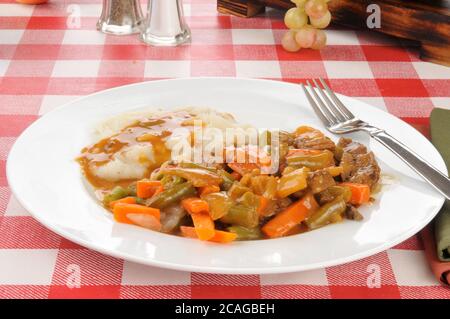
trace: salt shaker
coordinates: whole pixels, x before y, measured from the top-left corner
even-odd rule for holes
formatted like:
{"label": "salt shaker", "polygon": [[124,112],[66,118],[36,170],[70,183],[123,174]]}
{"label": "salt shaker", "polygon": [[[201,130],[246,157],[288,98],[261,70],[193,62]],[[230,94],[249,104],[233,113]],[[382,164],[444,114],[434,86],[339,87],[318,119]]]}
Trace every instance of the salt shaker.
{"label": "salt shaker", "polygon": [[103,0],[103,6],[100,18],[97,23],[97,29],[102,32],[117,35],[124,35],[138,33],[141,31],[142,24],[144,20],[139,0]]}
{"label": "salt shaker", "polygon": [[181,0],[148,0],[147,15],[140,37],[142,41],[148,44],[158,46],[173,46],[182,44],[190,41],[191,37],[191,32],[184,19],[183,9]]}

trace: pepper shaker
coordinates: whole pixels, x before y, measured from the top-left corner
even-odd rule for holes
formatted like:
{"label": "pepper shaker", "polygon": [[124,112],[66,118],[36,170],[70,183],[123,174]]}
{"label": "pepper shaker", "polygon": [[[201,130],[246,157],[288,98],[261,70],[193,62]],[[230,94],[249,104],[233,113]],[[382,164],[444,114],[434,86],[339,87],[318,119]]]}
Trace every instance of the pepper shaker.
{"label": "pepper shaker", "polygon": [[103,6],[101,15],[97,23],[97,29],[102,32],[117,35],[125,35],[137,33],[141,31],[142,24],[144,20],[139,0],[103,0]]}
{"label": "pepper shaker", "polygon": [[160,46],[176,46],[190,41],[191,37],[191,32],[184,19],[183,9],[181,0],[148,0],[147,15],[140,37],[141,41],[151,45]]}

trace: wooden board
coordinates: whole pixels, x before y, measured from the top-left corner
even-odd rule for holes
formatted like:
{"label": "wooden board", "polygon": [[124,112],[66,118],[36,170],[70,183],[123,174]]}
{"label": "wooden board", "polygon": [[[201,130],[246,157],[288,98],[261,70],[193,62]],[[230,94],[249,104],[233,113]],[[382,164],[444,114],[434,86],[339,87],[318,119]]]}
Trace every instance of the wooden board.
{"label": "wooden board", "polygon": [[[397,37],[417,41],[420,46],[421,59],[450,66],[450,0],[331,0],[328,4],[333,17],[333,23],[359,29],[368,29],[367,24],[367,6],[371,4],[376,4],[380,7],[381,19],[381,28],[369,29]],[[252,17],[262,12],[266,6],[287,10],[295,5],[289,0],[218,0],[217,5],[219,12],[244,17]]]}

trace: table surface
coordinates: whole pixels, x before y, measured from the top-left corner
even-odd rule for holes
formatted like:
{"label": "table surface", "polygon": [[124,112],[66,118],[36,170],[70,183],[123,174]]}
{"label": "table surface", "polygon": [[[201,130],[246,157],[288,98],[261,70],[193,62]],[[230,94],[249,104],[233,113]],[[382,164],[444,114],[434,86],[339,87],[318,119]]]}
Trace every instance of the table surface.
{"label": "table surface", "polygon": [[[304,50],[295,54],[285,52],[279,45],[284,29],[281,12],[269,11],[262,17],[244,19],[216,14],[215,0],[184,0],[185,13],[193,34],[192,45],[174,48],[154,48],[141,45],[135,36],[117,37],[104,35],[95,30],[95,23],[101,11],[101,0],[50,0],[49,4],[34,7],[16,4],[8,0],[0,0],[0,298],[54,298],[93,297],[102,298],[324,298],[450,298],[450,290],[440,286],[428,267],[419,237],[415,236],[393,248],[368,258],[339,266],[297,273],[274,275],[223,275],[180,272],[149,267],[113,258],[79,246],[44,228],[23,209],[11,194],[5,175],[5,166],[8,152],[18,135],[37,118],[59,105],[80,96],[111,87],[146,80],[194,76],[231,76],[274,79],[295,82],[314,77],[328,78],[335,91],[360,99],[403,119],[425,133],[428,129],[429,114],[434,106],[445,107],[450,105],[450,68],[420,61],[416,49],[412,44],[369,32],[333,29],[327,30],[328,46],[321,51]],[[74,287],[74,275],[81,273],[80,287]]]}

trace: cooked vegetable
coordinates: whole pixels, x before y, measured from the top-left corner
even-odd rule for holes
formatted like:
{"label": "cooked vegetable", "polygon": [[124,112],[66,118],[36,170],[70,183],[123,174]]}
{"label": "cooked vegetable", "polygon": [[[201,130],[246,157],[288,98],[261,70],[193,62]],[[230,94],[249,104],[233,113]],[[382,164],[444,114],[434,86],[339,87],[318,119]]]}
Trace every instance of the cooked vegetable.
{"label": "cooked vegetable", "polygon": [[280,237],[285,235],[294,227],[307,218],[317,210],[319,206],[318,205],[312,194],[307,194],[305,197],[291,205],[277,215],[263,226],[262,230],[267,236],[271,238]]}
{"label": "cooked vegetable", "polygon": [[259,215],[264,216],[266,211],[269,206],[270,202],[270,200],[263,196],[259,196],[259,204],[257,210],[257,211]]}
{"label": "cooked vegetable", "polygon": [[289,166],[290,165],[300,167],[307,167],[311,169],[311,170],[315,170],[325,168],[330,166],[334,166],[334,156],[332,152],[328,150],[322,150],[315,152],[306,152],[308,153],[302,152],[296,153],[292,155],[287,154],[289,155],[285,158]]}
{"label": "cooked vegetable", "polygon": [[307,176],[309,170],[305,168],[300,168],[282,176],[279,181],[277,189],[277,193],[278,197],[283,198],[298,191],[307,188]]}
{"label": "cooked vegetable", "polygon": [[103,201],[103,202],[105,205],[109,205],[110,202],[115,201],[128,196],[129,195],[129,191],[125,188],[121,186],[115,186],[108,194],[104,196]]}
{"label": "cooked vegetable", "polygon": [[235,172],[236,172],[242,176],[246,174],[250,173],[255,169],[259,169],[259,165],[255,163],[228,163],[228,166]]}
{"label": "cooked vegetable", "polygon": [[199,198],[195,197],[188,197],[190,198],[186,198],[181,201],[183,208],[191,214],[204,213],[209,213],[209,207],[207,202]]}
{"label": "cooked vegetable", "polygon": [[251,228],[244,227],[240,226],[232,226],[227,228],[228,231],[237,235],[237,240],[254,240],[262,238],[263,236],[259,227]]}
{"label": "cooked vegetable", "polygon": [[241,197],[244,193],[251,191],[251,189],[245,186],[238,182],[234,182],[228,191],[228,195],[234,200],[236,200]]}
{"label": "cooked vegetable", "polygon": [[343,168],[339,166],[332,166],[325,168],[326,172],[327,170],[329,174],[334,177],[341,175],[343,171]]}
{"label": "cooked vegetable", "polygon": [[309,188],[313,194],[315,194],[325,190],[330,187],[334,186],[336,183],[332,175],[325,169],[320,169],[322,170],[317,170],[310,173],[307,180]]}
{"label": "cooked vegetable", "polygon": [[167,168],[161,169],[161,173],[165,175],[173,175],[178,176],[187,180],[191,182],[193,186],[197,187],[201,187],[211,185],[220,185],[223,181],[222,177],[215,173],[211,171],[205,169],[193,168],[188,168],[171,167]]}
{"label": "cooked vegetable", "polygon": [[[347,219],[359,220],[363,216],[358,212],[357,207],[370,201],[370,196],[380,177],[380,170],[375,157],[365,146],[347,138],[342,138],[336,144],[322,132],[312,127],[300,126],[293,132],[279,132],[269,131],[246,137],[244,146],[236,136],[231,145],[223,146],[223,161],[218,163],[207,160],[181,162],[171,156],[176,140],[168,139],[178,127],[187,129],[189,134],[182,140],[194,147],[197,143],[194,122],[201,117],[188,111],[175,111],[138,120],[117,133],[83,149],[78,160],[86,177],[96,189],[96,194],[103,197],[103,205],[110,210],[117,221],[167,233],[222,243],[238,240],[249,240],[293,235]],[[230,122],[226,127],[235,127]],[[273,138],[278,137],[278,144]],[[117,159],[120,163],[111,162]],[[279,164],[276,168],[271,164]]]}
{"label": "cooked vegetable", "polygon": [[134,197],[126,197],[110,202],[109,205],[110,208],[114,208],[114,206],[118,203],[136,204],[136,198]]}
{"label": "cooked vegetable", "polygon": [[201,198],[208,203],[209,209],[209,213],[212,219],[216,220],[221,218],[227,214],[231,206],[235,205],[234,204],[233,200],[228,196],[226,192],[218,192],[212,193],[206,195]]}
{"label": "cooked vegetable", "polygon": [[350,188],[352,196],[351,195],[350,203],[356,205],[360,205],[369,202],[370,198],[370,189],[369,185],[364,184],[360,184],[354,183],[346,182],[339,185],[344,186]]}
{"label": "cooked vegetable", "polygon": [[115,220],[122,223],[132,224],[136,224],[135,219],[133,219],[133,215],[146,215],[153,216],[159,223],[160,217],[160,210],[156,208],[147,207],[142,205],[122,203],[118,203],[114,205],[113,212]]}
{"label": "cooked vegetable", "polygon": [[235,171],[231,172],[233,173],[230,173],[234,180],[239,181],[242,177],[240,174]]}
{"label": "cooked vegetable", "polygon": [[211,172],[217,172],[217,169],[212,167],[208,167],[204,165],[199,164],[190,162],[181,162],[179,165],[179,167],[186,168],[193,168],[198,169],[207,170]]}
{"label": "cooked vegetable", "polygon": [[136,183],[136,188],[137,196],[144,199],[152,197],[157,191],[160,192],[163,190],[163,186],[161,182],[162,181],[160,181],[141,180]]}
{"label": "cooked vegetable", "polygon": [[223,182],[221,186],[223,189],[227,191],[233,184],[235,180],[232,175],[224,170],[218,170],[217,174],[218,173],[221,178],[222,176]]}
{"label": "cooked vegetable", "polygon": [[162,226],[161,231],[166,233],[170,233],[174,231],[181,223],[183,219],[186,215],[187,214],[183,207],[177,204],[164,208],[161,212],[160,211],[161,215],[160,219]]}
{"label": "cooked vegetable", "polygon": [[202,187],[199,189],[199,193],[200,197],[202,197],[208,194],[213,193],[220,192],[220,187],[216,185],[211,185]]}
{"label": "cooked vegetable", "polygon": [[270,199],[274,199],[276,195],[277,186],[278,182],[277,179],[273,176],[261,175],[251,176],[249,186],[254,193],[258,195],[263,195],[267,198]]}
{"label": "cooked vegetable", "polygon": [[160,221],[154,216],[145,214],[137,214],[129,213],[131,214],[127,214],[127,218],[134,224],[151,230],[157,231],[161,231],[162,226]]}
{"label": "cooked vegetable", "polygon": [[320,207],[317,211],[307,218],[306,222],[307,226],[311,229],[315,229],[337,221],[336,219],[344,213],[346,209],[346,204],[342,196],[339,196],[332,201]]}
{"label": "cooked vegetable", "polygon": [[253,206],[249,206],[242,204],[234,204],[229,210],[227,214],[219,220],[224,223],[242,226],[250,228],[257,227],[259,219],[259,215],[257,211],[257,207]]}
{"label": "cooked vegetable", "polygon": [[329,202],[333,200],[338,196],[342,196],[342,197],[346,203],[350,202],[352,195],[350,188],[348,186],[340,185],[334,185],[336,186],[331,186],[326,189],[318,194],[317,195],[319,199],[319,202],[322,204]]}
{"label": "cooked vegetable", "polygon": [[167,189],[175,185],[180,184],[186,182],[186,180],[178,176],[172,175],[166,175],[161,178],[161,183],[163,187]]}
{"label": "cooked vegetable", "polygon": [[147,200],[146,205],[151,207],[160,208],[164,208],[178,202],[184,198],[194,196],[196,195],[196,190],[193,186],[191,182],[187,182],[175,185],[171,188],[170,188]]}
{"label": "cooked vegetable", "polygon": [[[234,241],[237,237],[238,236],[234,233],[228,232],[223,231],[215,230],[214,236],[209,239],[209,241],[220,243],[226,243]],[[181,233],[184,237],[193,238],[198,238],[198,236],[195,230],[195,228],[187,226],[182,226],[180,227]]]}
{"label": "cooked vegetable", "polygon": [[213,220],[211,218],[208,213],[191,213],[192,220],[195,228],[195,231],[197,235],[200,240],[208,240],[212,238],[213,237],[215,233],[215,229]]}

